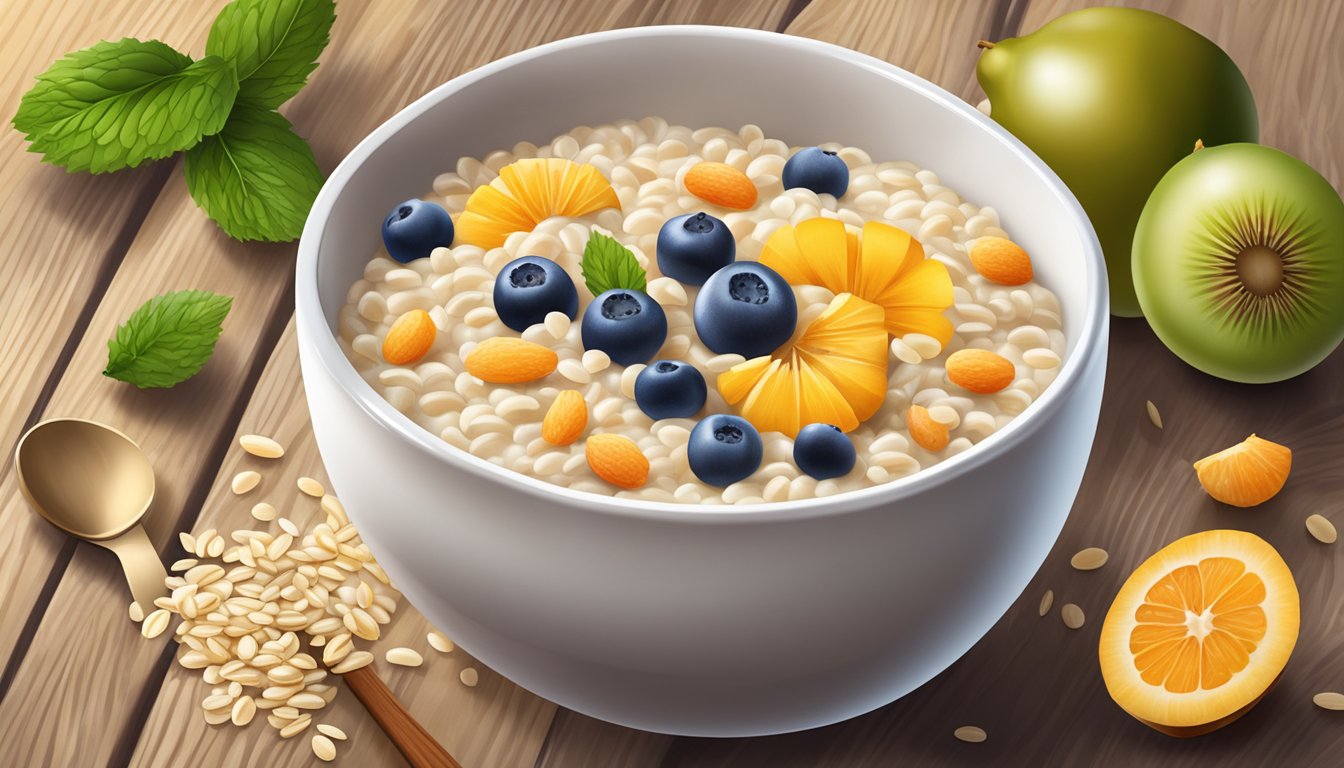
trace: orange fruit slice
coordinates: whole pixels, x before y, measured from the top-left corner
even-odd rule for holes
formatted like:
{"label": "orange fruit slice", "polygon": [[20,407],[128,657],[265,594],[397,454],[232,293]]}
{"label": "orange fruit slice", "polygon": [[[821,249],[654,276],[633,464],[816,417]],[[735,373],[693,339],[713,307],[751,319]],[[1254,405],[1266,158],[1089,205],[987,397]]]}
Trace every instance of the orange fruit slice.
{"label": "orange fruit slice", "polygon": [[559,158],[527,158],[502,167],[498,177],[489,184],[477,188],[468,199],[464,211],[456,221],[457,242],[475,245],[487,249],[502,246],[510,234],[517,231],[530,231],[541,221],[552,216],[583,216],[601,209],[620,206],[616,192],[595,167]]}
{"label": "orange fruit slice", "polygon": [[837,294],[847,292],[883,308],[887,333],[896,336],[914,333],[930,335],[946,346],[954,331],[951,322],[943,313],[953,304],[953,286],[946,267],[938,261],[926,258],[921,244],[908,232],[880,222],[868,222],[863,226],[861,238],[836,219],[814,218],[775,231],[766,242],[759,261],[777,271],[791,285],[816,285],[825,287]]}
{"label": "orange fruit slice", "polygon": [[1253,534],[1231,530],[1213,530],[1181,538],[1151,556],[1126,580],[1106,616],[1101,633],[1099,652],[1102,674],[1110,696],[1131,715],[1159,731],[1183,738],[1218,729],[1248,711],[1279,677],[1295,645],[1299,629],[1299,595],[1290,571],[1274,547]]}
{"label": "orange fruit slice", "polygon": [[1239,507],[1254,507],[1270,499],[1282,489],[1290,473],[1292,456],[1290,448],[1252,435],[1243,442],[1200,460],[1193,465],[1200,483],[1211,497],[1223,503]]}
{"label": "orange fruit slice", "polygon": [[824,312],[806,328],[796,341],[769,355],[750,359],[719,375],[716,386],[729,404],[739,404],[739,413],[761,431],[777,431],[794,438],[802,427],[814,422],[833,425],[848,433],[878,410],[886,396],[888,349],[881,308],[846,292],[835,297]]}

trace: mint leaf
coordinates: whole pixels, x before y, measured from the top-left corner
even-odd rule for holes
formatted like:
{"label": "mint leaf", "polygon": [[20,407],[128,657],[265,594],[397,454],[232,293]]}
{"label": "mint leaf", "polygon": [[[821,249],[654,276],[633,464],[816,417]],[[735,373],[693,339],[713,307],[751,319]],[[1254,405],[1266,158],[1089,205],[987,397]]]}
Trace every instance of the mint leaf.
{"label": "mint leaf", "polygon": [[308,76],[317,66],[316,59],[326,45],[335,16],[334,0],[235,0],[221,10],[211,28],[206,46],[206,53],[224,58],[235,66],[240,81],[239,102],[273,109],[295,95],[304,85]]}
{"label": "mint leaf", "polygon": [[232,298],[198,290],[188,290],[165,294],[149,300],[133,313],[109,341],[109,357],[104,375],[144,388],[161,388],[170,387],[196,374],[210,358],[221,331],[221,323],[231,308]]}
{"label": "mint leaf", "polygon": [[596,296],[606,291],[619,288],[645,292],[647,285],[647,274],[631,251],[614,238],[593,230],[585,247],[580,266],[586,285],[591,293]]}
{"label": "mint leaf", "polygon": [[186,153],[184,169],[189,191],[199,206],[231,236],[240,240],[289,241],[300,235],[309,210],[324,180],[308,144],[293,131],[290,122],[274,111],[239,104],[219,134],[207,138]]}
{"label": "mint leaf", "polygon": [[239,87],[232,67],[221,58],[208,56],[196,62],[161,42],[127,38],[117,42],[106,41],[66,55],[37,77],[37,83],[22,99],[12,124],[30,140],[30,151],[44,154],[44,160],[71,170],[100,173],[138,166],[144,160],[163,158],[196,144],[202,137],[217,132],[224,125]]}

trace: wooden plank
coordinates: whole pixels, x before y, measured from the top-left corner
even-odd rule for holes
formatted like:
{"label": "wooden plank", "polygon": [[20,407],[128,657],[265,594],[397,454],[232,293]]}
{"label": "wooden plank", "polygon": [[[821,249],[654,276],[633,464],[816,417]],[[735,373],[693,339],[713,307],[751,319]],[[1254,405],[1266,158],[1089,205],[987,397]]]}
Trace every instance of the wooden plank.
{"label": "wooden plank", "polygon": [[549,736],[536,762],[537,768],[550,768],[558,766],[625,766],[631,768],[659,765],[675,741],[675,737],[626,728],[592,718],[569,710],[561,709],[557,713]]}
{"label": "wooden plank", "polygon": [[[377,644],[356,643],[380,656],[374,666],[416,717],[465,765],[532,766],[555,706],[526,692],[473,661],[459,649],[445,656],[429,648],[425,638],[430,625],[404,600]],[[311,429],[297,363],[297,348],[292,321],[267,367],[237,431],[271,435],[286,446],[286,457],[277,461],[257,459],[242,452],[234,440],[196,525],[196,530],[217,529],[226,535],[237,529],[280,530],[277,523],[259,523],[250,516],[251,505],[264,499],[304,530],[324,518],[315,500],[296,491],[296,480],[305,474],[327,484]],[[209,693],[198,672],[173,663],[143,727],[131,763],[137,766],[164,766],[233,764],[274,765],[300,764],[308,759],[311,730],[298,739],[282,740],[260,717],[246,729],[207,726],[198,704]],[[339,726],[351,737],[349,742],[339,745],[342,760],[353,765],[389,765],[401,762],[394,748],[350,692],[344,691],[314,719]],[[396,645],[415,648],[426,658],[424,667],[409,669],[386,664],[380,654]],[[261,471],[264,483],[245,497],[234,496],[229,487],[230,477],[245,468]],[[474,689],[462,685],[456,676],[469,663],[480,671],[480,683]]]}
{"label": "wooden plank", "polygon": [[[4,116],[0,136],[0,221],[0,309],[0,395],[0,444],[5,452],[0,466],[10,466],[10,449],[35,408],[50,393],[44,391],[68,359],[67,340],[80,332],[86,307],[92,309],[173,167],[171,160],[109,175],[69,174],[60,168],[42,164],[38,155],[27,153],[22,135],[9,124],[23,94],[34,84],[34,77],[67,52],[92,45],[102,39],[126,36],[162,39],[177,46],[205,39],[201,31],[224,1],[182,3],[175,0],[107,0],[94,15],[81,0],[62,0],[38,3],[8,0],[0,3],[0,28],[5,30],[5,45],[0,48],[0,115]],[[0,600],[0,650],[11,647],[28,617],[28,602]],[[57,540],[44,530],[37,545],[50,548]],[[0,570],[0,583],[8,582],[7,571]]]}
{"label": "wooden plank", "polygon": [[[1344,485],[1339,469],[1344,421],[1344,354],[1337,353],[1311,373],[1281,384],[1255,387],[1231,384],[1197,373],[1166,351],[1141,320],[1113,320],[1110,361],[1097,440],[1079,498],[1056,547],[1022,597],[979,644],[936,680],[890,706],[839,725],[804,733],[750,740],[678,740],[664,766],[770,765],[774,766],[985,765],[1334,765],[1344,740],[1335,717],[1311,705],[1311,694],[1344,686],[1344,661],[1338,653],[1338,636],[1344,628],[1344,573],[1334,566],[1336,553],[1308,537],[1302,522],[1311,511],[1331,515]],[[1102,617],[1124,578],[1153,551],[1181,535],[1217,527],[1247,529],[1271,541],[1292,568],[1302,596],[1302,632],[1293,658],[1277,688],[1239,723],[1191,742],[1171,739],[1138,724],[1109,700],[1097,670],[1096,651]],[[1141,4],[1176,17],[1223,45],[1242,67],[1258,98],[1264,139],[1310,161],[1339,187],[1344,148],[1337,131],[1344,95],[1329,84],[1342,64],[1337,43],[1344,34],[1344,13],[1334,4],[1159,2]],[[1294,475],[1281,495],[1255,511],[1217,505],[1200,491],[1189,462],[1243,438],[1252,431],[1294,448]],[[1023,14],[1023,31],[1085,3],[1037,0]],[[1097,572],[1072,571],[1069,556],[1087,545],[1107,548],[1112,560]],[[1089,619],[1081,631],[1066,630],[1057,613],[1063,601],[1080,604]],[[968,723],[987,729],[989,741],[972,746],[952,739],[952,730]],[[1147,422],[1146,399],[1159,405],[1167,428],[1159,431]],[[1055,590],[1055,608],[1047,618],[1036,614],[1044,590]]]}
{"label": "wooden plank", "polygon": [[[229,242],[198,214],[176,178],[166,189],[117,274],[47,412],[86,415],[118,423],[139,440],[158,466],[177,469],[161,478],[160,497],[147,521],[152,538],[162,547],[179,521],[195,519],[195,507],[206,495],[226,434],[230,436],[259,366],[244,361],[264,360],[288,308],[289,247],[258,248]],[[56,760],[124,761],[135,747],[142,715],[151,707],[163,669],[161,645],[143,643],[123,618],[125,604],[111,559],[82,546],[64,571],[48,577],[52,563],[60,563],[58,543],[47,533],[51,546],[34,551],[10,547],[14,586],[5,602],[40,607],[46,586],[51,600],[14,675],[14,682],[0,708],[0,735],[20,754],[54,755]],[[301,132],[311,139],[320,164],[329,167],[374,125],[441,80],[502,55],[549,39],[649,19],[653,3],[634,3],[569,10],[557,20],[545,4],[513,3],[476,8],[467,3],[371,7],[360,4],[342,5],[328,62],[287,111]],[[225,328],[225,343],[202,377],[169,393],[137,393],[95,376],[104,340],[116,322],[148,295],[186,285],[235,294],[239,300]],[[36,525],[15,494],[11,476],[0,521],[11,522],[31,539]],[[732,21],[741,17],[688,2],[674,20]],[[774,7],[758,1],[747,8],[758,16]],[[55,687],[45,684],[53,677],[82,683]]]}
{"label": "wooden plank", "polygon": [[919,0],[813,0],[786,29],[787,33],[832,42],[888,61],[936,83],[973,103],[985,97],[974,76],[978,40],[998,36],[1008,3],[991,0],[956,0],[932,3]]}

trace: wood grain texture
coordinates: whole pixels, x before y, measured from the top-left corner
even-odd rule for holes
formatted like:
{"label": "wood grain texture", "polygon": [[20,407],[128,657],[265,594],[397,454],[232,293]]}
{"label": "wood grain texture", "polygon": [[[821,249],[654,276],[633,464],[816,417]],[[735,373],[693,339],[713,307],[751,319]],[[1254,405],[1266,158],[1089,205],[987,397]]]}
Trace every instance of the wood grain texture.
{"label": "wood grain texture", "polygon": [[[205,40],[200,31],[223,1],[182,3],[175,0],[109,0],[100,4],[96,17],[81,0],[38,2],[0,1],[0,26],[6,38],[0,49],[0,197],[0,368],[0,444],[4,452],[0,467],[10,466],[10,450],[35,406],[48,395],[47,385],[67,359],[67,340],[79,341],[85,308],[92,310],[174,164],[170,160],[110,175],[69,174],[59,167],[42,164],[38,155],[27,153],[23,136],[9,125],[22,97],[39,73],[68,51],[92,45],[102,39],[129,36],[144,38],[160,37],[179,47]],[[0,659],[4,658],[27,617],[29,602],[0,600]],[[0,571],[0,583],[8,583],[8,576]]]}
{"label": "wood grain texture", "polygon": [[0,50],[0,145],[0,222],[6,222],[0,234],[0,339],[0,404],[0,441],[7,453],[39,398],[87,302],[96,299],[167,176],[171,163],[153,164],[111,175],[68,174],[61,168],[41,164],[40,156],[26,153],[23,137],[8,124],[36,75],[69,50],[85,47],[110,36],[163,37],[178,45],[193,41],[194,31],[208,21],[218,3],[182,3],[171,0],[113,0],[100,6],[103,13],[122,19],[116,30],[105,29],[80,8],[79,0],[37,3],[8,0],[0,3],[0,26],[7,38]]}
{"label": "wood grain texture", "polygon": [[832,42],[888,61],[932,81],[973,103],[985,97],[975,78],[976,40],[999,36],[1008,4],[994,0],[947,0],[934,3],[923,0],[812,0],[787,28],[786,33]]}
{"label": "wood grain texture", "polygon": [[[1304,517],[1318,511],[1344,525],[1339,499],[1343,491],[1344,355],[1338,352],[1311,373],[1277,385],[1249,386],[1220,381],[1196,372],[1166,351],[1142,320],[1114,320],[1111,333],[1109,367],[1098,435],[1075,508],[1055,548],[1025,593],[985,638],[950,669],[906,698],[861,718],[811,732],[751,740],[677,740],[663,765],[676,766],[1091,765],[1197,766],[1218,765],[1337,765],[1344,738],[1336,715],[1312,706],[1311,697],[1316,691],[1344,689],[1344,661],[1339,652],[1344,623],[1344,575],[1337,546],[1320,545],[1305,532]],[[1302,636],[1280,683],[1253,711],[1229,728],[1191,741],[1175,740],[1144,727],[1108,700],[1095,655],[1102,618],[1124,578],[1152,552],[1182,535],[1221,526],[1253,531],[1278,548],[1293,571],[1302,595]],[[1344,149],[1337,127],[1344,94],[1339,87],[1339,44],[1344,38],[1340,7],[1332,3],[1265,3],[1145,2],[1144,6],[1172,15],[1223,45],[1243,69],[1258,99],[1264,140],[1308,160],[1339,186]],[[1294,448],[1294,472],[1285,491],[1260,509],[1240,510],[1218,505],[1201,491],[1189,463],[1244,438],[1253,431]],[[1024,32],[1084,3],[1037,0],[1022,13]],[[1112,557],[1104,568],[1087,574],[1071,569],[1070,555],[1087,546],[1105,547]],[[1088,620],[1078,632],[1065,628],[1058,613],[1065,601],[1081,605]],[[960,744],[951,734],[960,725],[979,725],[990,734],[985,744]],[[1146,419],[1145,399],[1158,405],[1166,428],[1159,431]],[[1046,588],[1055,590],[1054,608],[1048,617],[1038,617],[1037,606]]]}

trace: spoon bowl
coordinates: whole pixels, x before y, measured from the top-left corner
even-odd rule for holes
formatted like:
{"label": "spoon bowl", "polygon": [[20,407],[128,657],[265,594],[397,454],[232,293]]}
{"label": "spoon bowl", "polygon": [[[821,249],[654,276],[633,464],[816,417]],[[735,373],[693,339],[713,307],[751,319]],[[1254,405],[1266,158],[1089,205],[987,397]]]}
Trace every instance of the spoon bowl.
{"label": "spoon bowl", "polygon": [[135,599],[145,611],[152,610],[154,599],[164,593],[165,569],[140,523],[154,498],[155,482],[152,465],[136,443],[118,430],[96,422],[68,417],[39,422],[22,436],[16,448],[15,463],[21,489],[38,513],[54,526],[71,535],[113,550],[120,559]]}

